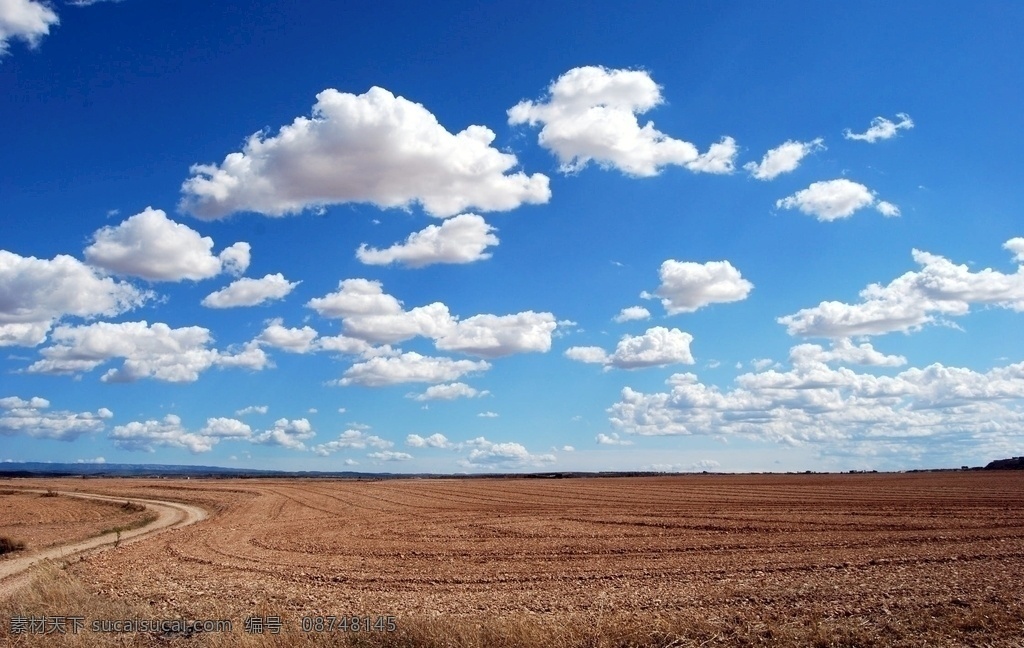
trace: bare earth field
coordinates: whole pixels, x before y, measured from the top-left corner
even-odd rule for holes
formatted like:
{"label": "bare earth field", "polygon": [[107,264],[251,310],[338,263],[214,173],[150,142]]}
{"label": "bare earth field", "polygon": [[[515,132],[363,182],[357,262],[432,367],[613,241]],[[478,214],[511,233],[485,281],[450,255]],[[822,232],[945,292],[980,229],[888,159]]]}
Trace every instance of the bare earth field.
{"label": "bare earth field", "polygon": [[[0,645],[44,645],[49,638],[12,632],[11,616],[80,614],[89,618],[228,619],[234,622],[232,633],[142,633],[59,637],[76,645],[337,645],[346,641],[368,646],[1023,646],[1024,636],[1024,474],[1012,472],[833,475],[701,475],[637,478],[345,481],[279,480],[17,480],[19,485],[191,503],[207,509],[210,519],[89,557],[43,574],[36,589],[0,603]],[[302,632],[302,617],[332,616],[394,617],[395,631]],[[281,635],[245,633],[245,617],[281,617]]]}
{"label": "bare earth field", "polygon": [[[0,479],[0,537],[6,537],[24,542],[28,550],[44,548],[68,543],[95,536],[109,529],[134,525],[147,517],[144,512],[123,506],[124,502],[113,502],[89,500],[60,496],[49,497],[37,492],[29,492],[7,488],[12,482]],[[0,561],[14,558],[16,554],[0,554]],[[19,480],[12,483],[20,487],[24,480]]]}

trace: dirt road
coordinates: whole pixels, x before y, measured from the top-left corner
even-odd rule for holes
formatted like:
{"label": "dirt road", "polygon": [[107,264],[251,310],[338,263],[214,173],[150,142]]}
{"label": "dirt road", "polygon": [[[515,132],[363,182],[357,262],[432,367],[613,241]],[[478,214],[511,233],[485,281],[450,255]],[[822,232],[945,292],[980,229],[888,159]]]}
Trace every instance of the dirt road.
{"label": "dirt road", "polygon": [[[165,530],[183,527],[205,519],[207,515],[205,510],[197,506],[167,501],[131,498],[133,502],[141,503],[157,515],[157,519],[145,526],[118,534],[110,533],[85,540],[32,552],[24,556],[0,562],[0,599],[5,598],[29,581],[31,567],[46,560],[65,559],[100,550],[117,544],[121,545],[135,542]],[[60,491],[59,495],[78,498],[122,503],[126,498],[79,492]],[[41,490],[25,489],[25,492],[46,492]]]}

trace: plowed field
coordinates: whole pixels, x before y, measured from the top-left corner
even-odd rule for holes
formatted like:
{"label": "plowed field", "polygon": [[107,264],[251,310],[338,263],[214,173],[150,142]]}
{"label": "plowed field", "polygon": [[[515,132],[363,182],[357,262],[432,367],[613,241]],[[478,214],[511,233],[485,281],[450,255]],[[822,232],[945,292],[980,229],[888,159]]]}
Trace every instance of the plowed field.
{"label": "plowed field", "polygon": [[[60,496],[47,497],[38,492],[29,492],[7,488],[8,482],[0,481],[0,537],[6,537],[24,542],[28,551],[72,542],[95,536],[108,529],[131,526],[146,517],[146,513],[131,507],[122,506],[123,502],[94,501]],[[17,554],[0,555],[0,560],[13,559]]]}
{"label": "plowed field", "polygon": [[627,615],[636,623],[697,623],[710,645],[771,645],[781,637],[850,637],[849,642],[819,645],[1024,645],[1024,474],[1005,472],[951,472],[889,475],[699,475],[672,477],[559,479],[448,479],[379,481],[167,480],[62,481],[58,487],[199,503],[212,515],[204,522],[95,556],[68,568],[91,591],[142,606],[157,616],[241,618],[258,611],[294,621],[309,615],[392,615],[399,619],[439,619],[452,624],[510,618],[572,624]]}

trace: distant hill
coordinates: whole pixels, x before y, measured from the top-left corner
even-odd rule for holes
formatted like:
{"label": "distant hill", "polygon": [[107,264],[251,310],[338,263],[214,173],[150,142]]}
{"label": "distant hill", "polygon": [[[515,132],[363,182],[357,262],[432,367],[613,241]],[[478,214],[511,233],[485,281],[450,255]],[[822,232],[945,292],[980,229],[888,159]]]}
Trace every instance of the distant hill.
{"label": "distant hill", "polygon": [[85,463],[13,462],[0,463],[0,477],[73,476],[91,477],[204,477],[208,478],[229,477],[324,477],[347,478],[385,478],[394,476],[386,473],[326,472],[308,471],[296,472],[204,466],[147,464]]}
{"label": "distant hill", "polygon": [[1024,470],[1024,457],[1014,457],[1012,458],[996,460],[991,462],[985,466],[985,470]]}
{"label": "distant hill", "polygon": [[0,478],[57,477],[154,477],[177,478],[320,478],[368,480],[436,478],[457,478],[476,479],[499,478],[549,478],[620,477],[632,477],[662,475],[666,473],[638,471],[606,472],[490,473],[465,474],[401,473],[376,473],[343,471],[339,472],[321,471],[285,471],[203,466],[149,464],[14,462],[0,463]]}

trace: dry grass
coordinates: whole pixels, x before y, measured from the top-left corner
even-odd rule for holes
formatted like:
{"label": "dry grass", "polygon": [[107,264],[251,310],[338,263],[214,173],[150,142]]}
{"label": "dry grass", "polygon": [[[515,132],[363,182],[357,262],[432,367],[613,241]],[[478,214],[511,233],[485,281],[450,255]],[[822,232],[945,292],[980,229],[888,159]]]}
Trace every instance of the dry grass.
{"label": "dry grass", "polygon": [[[207,601],[202,613],[209,619],[231,619],[232,632],[183,634],[133,633],[95,633],[89,629],[93,620],[162,618],[145,604],[103,596],[90,589],[52,562],[39,569],[32,583],[16,593],[12,599],[0,602],[0,645],[13,648],[56,645],[73,647],[112,646],[150,647],[159,646],[274,648],[345,646],[356,648],[646,648],[755,647],[872,648],[942,646],[1020,646],[1019,640],[1006,636],[1006,628],[1024,628],[1021,605],[994,604],[966,606],[957,602],[935,607],[930,615],[912,619],[894,617],[864,618],[827,618],[813,610],[801,616],[787,616],[764,609],[745,614],[723,610],[721,615],[687,612],[653,616],[622,612],[596,616],[515,615],[495,618],[398,617],[395,632],[302,633],[299,618],[282,617],[282,633],[246,634],[243,619],[233,618],[215,601]],[[49,617],[61,615],[85,617],[85,629],[77,635],[11,634],[10,620],[15,617]],[[253,616],[275,616],[279,612],[260,606],[252,612]]]}
{"label": "dry grass", "polygon": [[0,555],[11,553],[25,549],[26,545],[23,541],[15,540],[5,536],[0,536]]}

